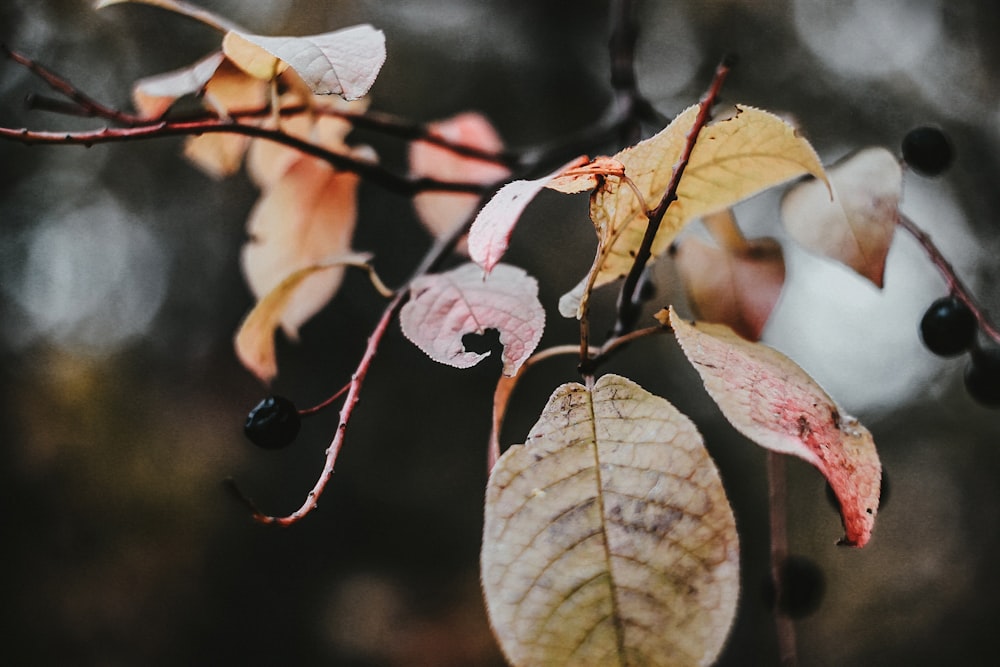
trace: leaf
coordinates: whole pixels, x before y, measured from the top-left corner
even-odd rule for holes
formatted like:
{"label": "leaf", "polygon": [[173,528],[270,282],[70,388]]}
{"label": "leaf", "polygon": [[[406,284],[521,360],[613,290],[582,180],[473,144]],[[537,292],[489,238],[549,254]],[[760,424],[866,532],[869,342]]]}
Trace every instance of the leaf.
{"label": "leaf", "polygon": [[759,340],[765,325],[779,298],[785,277],[785,266],[780,244],[770,237],[748,241],[740,248],[722,248],[707,244],[693,236],[680,242],[674,257],[690,303],[700,320],[728,325],[741,336],[750,340]]}
{"label": "leaf", "polygon": [[739,547],[734,518],[715,467],[691,421],[669,403],[622,377],[606,374],[590,390],[575,382],[556,389],[524,444],[509,448],[494,467],[488,482],[481,566],[484,592],[491,623],[506,656],[514,666],[708,665],[718,656],[735,616],[739,586]]}
{"label": "leaf", "polygon": [[370,254],[352,253],[331,259],[321,264],[316,264],[297,270],[285,278],[273,289],[261,298],[245,318],[235,338],[236,353],[241,362],[259,378],[266,383],[274,379],[278,372],[274,336],[286,309],[289,305],[298,289],[308,277],[322,271],[349,265],[365,265],[371,258]]}
{"label": "leaf", "polygon": [[190,66],[139,80],[133,88],[133,100],[141,115],[146,118],[159,118],[173,105],[176,100],[184,96],[201,92],[224,60],[224,55],[219,51],[214,51]]}
{"label": "leaf", "polygon": [[235,24],[220,16],[193,4],[179,0],[98,0],[95,4],[95,9],[100,9],[112,5],[128,2],[153,6],[180,14],[201,22],[222,32],[239,29]]}
{"label": "leaf", "polygon": [[411,299],[401,309],[400,321],[404,335],[435,361],[459,368],[468,368],[477,364],[488,355],[465,351],[461,338],[467,334],[482,334],[488,329],[497,329],[503,347],[503,375],[512,376],[536,348],[543,332],[545,312],[537,298],[538,282],[519,268],[508,265],[498,265],[492,273],[484,279],[482,272],[475,264],[467,263],[445,273],[421,276],[411,283]]}
{"label": "leaf", "polygon": [[[242,262],[244,273],[255,296],[262,298],[276,287],[283,279],[296,271],[348,252],[356,220],[358,175],[352,173],[335,171],[326,162],[310,157],[303,157],[289,168],[285,173],[258,201],[251,212],[247,225],[251,240],[243,247]],[[289,337],[296,338],[299,327],[329,301],[339,288],[344,272],[342,266],[307,276],[290,298],[281,316],[281,326]]]}
{"label": "leaf", "polygon": [[[813,148],[791,125],[773,114],[747,106],[736,106],[736,114],[702,128],[677,191],[677,198],[667,210],[651,248],[653,258],[664,253],[683,226],[692,219],[727,208],[754,194],[806,173],[825,179],[823,168]],[[648,223],[644,205],[621,179],[607,179],[591,200],[591,213],[599,238],[598,256],[593,269],[593,288],[626,276],[630,269]],[[698,106],[692,106],[680,114],[660,133],[613,156],[624,165],[626,172],[642,194],[646,205],[653,208],[664,195],[698,114]],[[560,300],[560,313],[566,317],[579,317],[590,281],[589,276]]]}
{"label": "leaf", "polygon": [[271,80],[287,66],[294,69],[316,95],[338,94],[348,100],[358,99],[366,94],[374,82],[385,60],[386,55],[384,34],[370,25],[363,24],[323,34],[300,37],[256,35],[233,31],[228,32],[223,41],[223,50],[228,57],[248,74],[264,80]]}
{"label": "leaf", "polygon": [[547,183],[545,187],[567,194],[572,194],[594,189],[603,183],[604,179],[609,176],[616,176],[620,178],[625,176],[625,166],[616,159],[605,156],[599,156],[591,161],[578,167],[570,167]]}
{"label": "leaf", "polygon": [[[469,182],[487,185],[499,182],[509,177],[510,169],[497,163],[460,155],[444,147],[420,140],[411,143],[409,151],[410,174],[415,178],[431,178],[446,182]],[[427,191],[416,194],[413,198],[414,207],[422,223],[437,237],[443,236],[470,217],[479,203],[481,197],[474,193],[460,193]],[[503,142],[487,118],[476,112],[466,112],[427,126],[431,133],[451,143],[498,154],[504,147]]]}
{"label": "leaf", "polygon": [[580,156],[539,179],[527,180],[516,180],[503,186],[480,211],[470,229],[468,242],[470,258],[482,267],[488,274],[500,260],[508,247],[509,239],[520,216],[532,199],[552,181],[569,170],[579,167],[589,162],[587,156]]}
{"label": "leaf", "polygon": [[884,148],[872,147],[860,151],[828,169],[834,196],[832,201],[820,184],[810,181],[800,184],[788,192],[783,200],[781,210],[785,226],[793,237],[807,249],[832,258],[846,265],[881,288],[883,283],[886,258],[894,235],[902,189],[902,169],[896,157]]}
{"label": "leaf", "polygon": [[705,323],[690,324],[682,320],[671,308],[667,316],[684,353],[700,375],[708,392],[731,424],[741,433],[762,447],[778,452],[798,456],[818,468],[828,481],[839,499],[846,534],[842,544],[861,547],[869,541],[878,509],[881,480],[881,464],[870,432],[855,419],[845,414],[811,377],[790,359],[772,348],[742,339],[725,326]]}

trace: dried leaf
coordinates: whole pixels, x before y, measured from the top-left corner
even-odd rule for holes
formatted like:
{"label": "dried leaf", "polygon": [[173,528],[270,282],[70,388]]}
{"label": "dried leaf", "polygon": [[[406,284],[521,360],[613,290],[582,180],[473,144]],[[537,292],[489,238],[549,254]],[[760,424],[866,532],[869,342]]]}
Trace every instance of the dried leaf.
{"label": "dried leaf", "polygon": [[[335,171],[326,162],[310,157],[303,157],[289,168],[285,173],[259,200],[250,214],[247,225],[251,240],[244,246],[242,260],[244,273],[254,294],[260,299],[270,292],[286,277],[300,269],[317,264],[348,252],[356,220],[358,175],[352,173]],[[343,276],[343,268],[337,267],[307,276],[290,298],[281,318],[281,324],[286,334],[293,339],[297,337],[298,328],[329,301],[339,287]]]}
{"label": "dried leaf", "polygon": [[366,94],[374,82],[386,57],[384,33],[369,25],[363,24],[323,34],[299,37],[256,35],[232,31],[227,33],[223,41],[223,51],[232,61],[249,74],[263,80],[271,80],[287,67],[291,67],[306,82],[313,93],[321,95],[336,94],[348,100],[358,99]]}
{"label": "dried leaf", "polygon": [[606,374],[589,390],[575,382],[556,389],[523,446],[512,446],[499,460],[488,481],[481,566],[484,592],[492,626],[508,659],[514,666],[708,665],[718,656],[735,616],[739,585],[739,547],[734,518],[715,467],[691,421],[667,402],[624,378]]}
{"label": "dried leaf", "polygon": [[401,310],[400,321],[404,335],[435,361],[459,368],[467,368],[477,364],[490,353],[479,354],[466,351],[461,338],[467,334],[482,334],[488,329],[498,329],[500,342],[504,347],[502,355],[504,375],[512,376],[536,348],[543,332],[545,312],[537,298],[538,282],[519,268],[508,265],[498,265],[492,273],[484,279],[481,269],[469,262],[445,273],[424,275],[411,283],[411,297]]}
{"label": "dried leaf", "polygon": [[839,499],[846,535],[841,543],[861,547],[869,541],[878,509],[881,480],[881,464],[870,432],[855,419],[845,414],[810,376],[786,356],[770,347],[741,339],[726,326],[704,323],[688,324],[671,309],[667,314],[657,315],[661,320],[668,319],[684,352],[700,375],[708,392],[734,427],[757,444],[771,450],[800,457],[818,468],[828,481]]}
{"label": "dried leaf", "polygon": [[133,88],[133,100],[141,115],[146,118],[160,118],[180,97],[201,92],[224,60],[224,55],[219,51],[211,53],[190,66],[139,80]]}
{"label": "dried leaf", "polygon": [[[663,253],[686,223],[695,218],[724,209],[756,193],[806,173],[825,179],[823,168],[813,148],[791,125],[773,114],[751,107],[737,106],[735,115],[706,126],[700,133],[677,191],[677,199],[667,210],[651,248],[653,258]],[[648,220],[642,203],[621,179],[607,179],[592,199],[591,216],[597,230],[599,243],[593,286],[597,287],[625,276],[629,271],[646,229]],[[698,106],[692,106],[683,112],[658,134],[615,155],[650,207],[655,206],[664,195],[698,114]],[[560,313],[566,317],[580,317],[589,276],[560,300]]]}
{"label": "dried leaf", "polygon": [[806,248],[841,262],[869,280],[878,287],[882,287],[886,260],[895,230],[902,187],[902,169],[896,157],[884,148],[872,147],[860,151],[827,170],[834,194],[832,201],[823,185],[808,180],[789,191],[782,202],[782,216],[786,227],[792,236]]}
{"label": "dried leaf", "polygon": [[585,165],[589,159],[585,156],[579,156],[551,173],[537,179],[529,180],[517,180],[503,186],[480,211],[470,229],[468,244],[471,259],[481,266],[485,272],[489,273],[506,252],[511,234],[522,212],[534,197],[552,181],[568,170]]}
{"label": "dried leaf", "polygon": [[781,245],[772,238],[749,240],[740,248],[723,248],[707,244],[695,237],[689,237],[680,242],[674,257],[690,303],[699,320],[730,326],[741,336],[750,340],[759,340],[764,327],[779,298],[785,277],[785,268]]}
{"label": "dried leaf", "polygon": [[[411,176],[415,178],[431,178],[445,182],[469,182],[487,185],[499,182],[509,177],[511,171],[503,165],[457,154],[446,148],[424,141],[415,141],[410,145],[409,158]],[[437,237],[445,235],[471,216],[480,200],[479,195],[472,193],[429,192],[419,192],[412,200],[421,222]],[[429,125],[428,130],[451,143],[490,152],[499,153],[503,148],[503,142],[487,118],[478,113],[467,112]]]}
{"label": "dried leaf", "polygon": [[236,353],[241,362],[259,378],[266,383],[274,379],[278,372],[274,336],[286,309],[298,289],[308,277],[322,271],[349,265],[363,265],[371,259],[369,254],[353,253],[295,271],[260,299],[244,320],[235,338]]}
{"label": "dried leaf", "polygon": [[567,194],[572,194],[594,189],[603,183],[604,179],[609,176],[625,177],[625,166],[618,160],[605,156],[599,156],[588,163],[578,167],[572,167],[566,170],[546,184],[547,188]]}

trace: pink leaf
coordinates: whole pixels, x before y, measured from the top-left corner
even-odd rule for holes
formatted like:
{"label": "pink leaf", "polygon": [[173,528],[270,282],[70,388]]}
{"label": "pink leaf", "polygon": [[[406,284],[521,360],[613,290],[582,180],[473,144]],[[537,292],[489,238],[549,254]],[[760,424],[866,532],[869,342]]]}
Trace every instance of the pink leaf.
{"label": "pink leaf", "polygon": [[842,544],[861,547],[869,541],[878,508],[881,483],[881,464],[870,432],[855,419],[845,414],[811,377],[790,359],[772,348],[744,340],[722,325],[684,322],[671,308],[668,314],[670,324],[685,354],[700,375],[708,392],[734,427],[757,444],[771,450],[800,457],[818,468],[828,481],[839,499],[846,534]]}
{"label": "pink leaf", "polygon": [[688,237],[680,243],[674,257],[691,305],[700,320],[727,325],[748,340],[759,340],[764,327],[779,298],[785,277],[785,268],[781,246],[774,239],[766,238],[748,241],[738,248],[725,248],[709,245],[694,237]]}
{"label": "pink leaf", "polygon": [[[416,178],[431,178],[446,182],[472,182],[487,185],[509,178],[510,170],[501,164],[458,154],[446,148],[424,141],[415,141],[410,145],[409,158],[411,175]],[[437,237],[443,236],[470,217],[479,203],[479,195],[472,193],[420,192],[412,200],[421,222]],[[450,143],[496,153],[503,149],[503,142],[489,121],[480,113],[468,112],[429,125],[429,131]]]}
{"label": "pink leaf", "polygon": [[878,287],[882,287],[886,258],[894,234],[902,188],[902,170],[896,157],[884,148],[875,147],[862,150],[830,168],[828,173],[834,196],[832,201],[823,183],[808,180],[789,191],[782,202],[782,215],[786,228],[795,239],[808,249],[841,262],[869,280]]}
{"label": "pink leaf", "polygon": [[461,338],[467,334],[482,334],[488,329],[498,329],[503,347],[503,374],[512,377],[536,348],[543,332],[545,314],[537,296],[537,281],[519,268],[501,264],[484,280],[482,272],[476,265],[468,263],[446,273],[425,275],[411,283],[411,298],[401,310],[400,321],[404,335],[435,361],[459,368],[473,367],[490,353],[479,354],[466,351]]}
{"label": "pink leaf", "polygon": [[509,239],[521,214],[533,198],[552,181],[569,170],[586,164],[589,159],[585,156],[580,156],[549,174],[535,180],[516,180],[502,187],[482,209],[471,227],[468,241],[470,257],[488,273],[496,266],[508,248]]}
{"label": "pink leaf", "polygon": [[144,118],[157,118],[164,114],[180,97],[200,92],[214,75],[225,58],[221,51],[215,51],[193,64],[180,69],[148,77],[137,81],[133,90],[133,100]]}

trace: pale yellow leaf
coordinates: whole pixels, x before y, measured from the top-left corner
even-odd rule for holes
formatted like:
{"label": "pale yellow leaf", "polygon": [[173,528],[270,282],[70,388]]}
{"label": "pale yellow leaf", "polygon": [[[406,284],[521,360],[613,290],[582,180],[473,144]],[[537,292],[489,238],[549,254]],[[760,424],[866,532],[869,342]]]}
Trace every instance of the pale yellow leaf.
{"label": "pale yellow leaf", "polygon": [[238,171],[242,163],[244,155],[251,141],[249,137],[242,135],[219,133],[210,133],[189,137],[184,143],[184,156],[199,167],[203,171],[214,178],[219,179],[229,176]]}
{"label": "pale yellow leaf", "polygon": [[240,29],[236,24],[199,6],[180,0],[98,0],[95,4],[95,8],[99,9],[112,5],[126,3],[146,4],[177,13],[199,21],[222,32]]}
{"label": "pale yellow leaf", "polygon": [[236,353],[241,362],[262,381],[269,382],[276,376],[278,370],[276,357],[274,336],[284,314],[296,291],[308,277],[319,272],[348,265],[363,266],[372,258],[369,254],[353,253],[333,258],[321,264],[313,265],[297,270],[283,280],[272,290],[261,298],[245,318],[235,338]]}
{"label": "pale yellow leaf", "polygon": [[724,325],[685,322],[671,309],[657,318],[669,322],[686,356],[701,376],[706,389],[729,422],[740,432],[759,445],[771,450],[800,457],[818,468],[828,481],[839,499],[846,534],[842,544],[861,547],[869,541],[878,509],[881,483],[881,466],[871,433],[855,419],[844,413],[817,383],[793,361],[773,348],[741,338]]}
{"label": "pale yellow leaf", "polygon": [[314,93],[319,95],[336,94],[348,100],[358,99],[366,94],[378,75],[386,56],[384,34],[370,25],[364,24],[316,35],[296,37],[286,36],[266,36],[234,32],[227,33],[223,41],[223,49],[227,56],[248,73],[263,80],[272,79],[287,67],[294,69]]}
{"label": "pale yellow leaf", "polygon": [[711,664],[719,654],[735,615],[739,585],[739,550],[734,518],[717,472],[694,425],[668,402],[620,376],[605,375],[590,389],[575,383],[557,388],[523,446],[512,446],[499,460],[488,481],[481,566],[483,586],[491,624],[508,659],[516,666],[564,665],[606,667],[633,665],[678,667]]}
{"label": "pale yellow leaf", "polygon": [[[667,210],[651,248],[653,259],[663,253],[686,223],[695,218],[724,209],[756,193],[807,173],[825,180],[823,168],[813,148],[791,125],[774,114],[751,107],[736,106],[736,114],[703,127],[677,190],[677,198]],[[591,214],[599,239],[598,257],[592,270],[593,288],[626,276],[629,271],[647,226],[648,219],[642,203],[622,179],[608,178],[592,198]],[[683,112],[658,134],[615,155],[642,194],[647,207],[654,208],[664,195],[698,113],[698,106],[692,106]],[[567,317],[580,317],[591,276],[560,300],[560,313]]]}
{"label": "pale yellow leaf", "polygon": [[871,147],[855,153],[827,170],[834,194],[832,200],[823,184],[813,181],[801,183],[787,193],[781,207],[783,221],[790,234],[807,249],[834,259],[849,267],[878,287],[882,287],[886,260],[895,230],[902,191],[902,169],[898,159],[885,148]]}

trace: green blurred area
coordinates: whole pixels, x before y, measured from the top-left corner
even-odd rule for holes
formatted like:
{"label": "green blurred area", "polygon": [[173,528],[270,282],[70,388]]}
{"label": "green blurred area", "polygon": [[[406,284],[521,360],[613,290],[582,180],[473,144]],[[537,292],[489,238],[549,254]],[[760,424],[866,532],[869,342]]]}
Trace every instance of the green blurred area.
{"label": "green blurred area", "polygon": [[[256,526],[222,486],[230,476],[268,513],[297,509],[320,471],[337,415],[308,419],[293,449],[281,452],[256,451],[241,436],[242,419],[267,390],[237,364],[231,336],[253,301],[238,268],[245,220],[257,194],[243,175],[215,182],[182,159],[180,139],[90,147],[0,147],[0,486],[4,491],[1,662],[14,665],[330,664],[335,665],[500,665],[478,590],[478,556],[492,390],[500,368],[495,356],[468,372],[437,366],[392,328],[372,367],[334,476],[316,512],[289,530]],[[941,361],[921,349],[916,330],[921,310],[947,290],[913,242],[904,237],[890,254],[886,289],[880,294],[847,271],[789,246],[789,291],[769,338],[819,378],[874,434],[894,486],[871,545],[860,552],[833,547],[841,529],[814,468],[790,465],[791,550],[818,561],[827,576],[827,597],[818,612],[799,624],[802,665],[991,665],[1000,589],[1000,419],[964,396],[961,361]],[[894,150],[909,127],[940,124],[954,141],[957,162],[942,180],[907,176],[904,208],[933,235],[989,310],[1000,311],[1000,188],[1000,6],[990,1],[862,2],[690,0],[639,3],[638,75],[641,89],[668,118],[698,99],[722,53],[741,56],[722,97],[793,115],[827,163],[870,143]],[[594,123],[608,105],[608,3],[464,2],[459,0],[296,2],[218,0],[203,4],[262,34],[312,34],[367,21],[387,32],[388,60],[372,92],[372,108],[427,122],[470,109],[489,115],[511,147],[536,145]],[[61,73],[99,101],[126,108],[135,79],[191,63],[218,43],[203,26],[149,7],[122,5],[94,11],[87,1],[7,0],[0,7],[0,41]],[[672,340],[636,343],[604,370],[625,374],[693,416],[718,462],[742,532],[744,589],[738,619],[720,665],[776,665],[775,633],[761,594],[768,553],[764,453],[735,434],[704,395]],[[304,326],[300,344],[279,343],[280,376],[273,389],[305,407],[324,398],[348,381],[383,304],[363,276],[351,274],[330,307]],[[539,277],[549,318],[543,345],[575,342],[576,324],[559,318],[554,304],[588,269],[593,240],[585,198],[540,196],[513,238],[510,259]],[[375,253],[377,270],[391,285],[404,281],[430,243],[405,199],[366,184],[355,247]],[[96,127],[101,123],[25,109],[24,95],[50,93],[23,68],[0,62],[0,126],[66,130]],[[514,396],[503,442],[522,439],[554,387],[578,377],[568,357],[533,369]],[[772,194],[736,211],[749,235],[782,235]],[[386,167],[405,172],[405,147],[369,132],[355,138],[374,145]],[[652,306],[680,298],[676,285],[663,284]],[[667,284],[674,276],[664,261],[656,276]]]}

